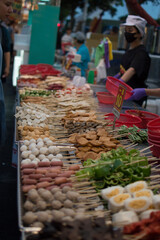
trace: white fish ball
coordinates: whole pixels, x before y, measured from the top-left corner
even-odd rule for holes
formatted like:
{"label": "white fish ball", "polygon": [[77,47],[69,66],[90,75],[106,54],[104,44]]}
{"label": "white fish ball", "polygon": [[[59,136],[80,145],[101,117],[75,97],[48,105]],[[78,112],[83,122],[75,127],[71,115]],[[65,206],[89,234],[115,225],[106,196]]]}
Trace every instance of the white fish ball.
{"label": "white fish ball", "polygon": [[50,139],[47,137],[42,140],[45,142],[46,142]]}
{"label": "white fish ball", "polygon": [[37,143],[42,141],[43,143],[43,139],[42,138],[38,138],[37,141]]}
{"label": "white fish ball", "polygon": [[21,161],[21,164],[30,164],[31,162],[31,160],[29,159],[25,159]]}
{"label": "white fish ball", "polygon": [[52,146],[53,144],[54,143],[50,140],[46,141],[46,143],[47,146]]}
{"label": "white fish ball", "polygon": [[50,162],[48,158],[45,158],[41,161],[44,162]]}
{"label": "white fish ball", "polygon": [[57,153],[56,158],[61,159],[63,159],[63,155],[62,154],[58,154]]}
{"label": "white fish ball", "polygon": [[29,141],[31,145],[31,143],[36,143],[36,140],[34,139],[32,139]]}
{"label": "white fish ball", "polygon": [[23,144],[24,142],[24,145],[29,146],[30,142],[28,140],[24,140]]}
{"label": "white fish ball", "polygon": [[39,150],[37,148],[33,148],[32,150],[32,154],[36,156],[39,154]]}
{"label": "white fish ball", "polygon": [[35,143],[31,143],[29,146],[29,150],[33,150],[31,149],[36,148],[36,144]]}
{"label": "white fish ball", "polygon": [[29,155],[29,159],[34,160],[35,159],[35,155],[31,154]]}
{"label": "white fish ball", "polygon": [[44,146],[44,142],[40,141],[37,143],[37,148],[39,149],[43,147]]}
{"label": "white fish ball", "polygon": [[42,160],[47,157],[43,154],[41,154],[37,157],[41,160]]}
{"label": "white fish ball", "polygon": [[52,158],[51,162],[60,161],[62,161],[60,159],[53,157],[55,158]]}
{"label": "white fish ball", "polygon": [[22,159],[23,158],[27,158],[29,156],[30,152],[31,151],[23,151],[21,154]]}
{"label": "white fish ball", "polygon": [[50,160],[53,160],[51,159],[55,156],[52,154],[50,154],[46,157]]}
{"label": "white fish ball", "polygon": [[26,145],[22,145],[20,149],[21,151],[22,152],[27,150],[27,146]]}
{"label": "white fish ball", "polygon": [[33,158],[35,159],[31,162],[34,163],[32,162],[37,163],[41,161],[37,158]]}
{"label": "white fish ball", "polygon": [[46,154],[46,153],[48,149],[45,147],[40,148],[40,152],[39,150],[40,154]]}

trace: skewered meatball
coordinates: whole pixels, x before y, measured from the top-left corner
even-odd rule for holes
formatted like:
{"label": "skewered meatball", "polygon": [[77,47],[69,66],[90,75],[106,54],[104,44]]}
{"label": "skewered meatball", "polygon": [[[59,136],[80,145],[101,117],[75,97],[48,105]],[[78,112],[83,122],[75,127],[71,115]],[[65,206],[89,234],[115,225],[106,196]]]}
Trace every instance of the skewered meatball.
{"label": "skewered meatball", "polygon": [[39,199],[39,195],[36,189],[32,189],[28,191],[28,198],[32,201],[34,202],[37,201],[38,197]]}
{"label": "skewered meatball", "polygon": [[23,217],[23,219],[24,223],[29,224],[31,224],[37,220],[37,218],[36,214],[30,211],[28,213],[27,211]]}
{"label": "skewered meatball", "polygon": [[45,200],[47,201],[51,201],[53,198],[53,197],[50,191],[49,190],[45,190],[45,191],[40,192],[40,196]]}
{"label": "skewered meatball", "polygon": [[62,190],[63,193],[66,193],[71,190],[71,187],[67,186],[64,186]]}
{"label": "skewered meatball", "polygon": [[63,203],[66,199],[66,195],[64,194],[60,191],[59,191],[55,193],[54,196],[55,199],[61,201]]}
{"label": "skewered meatball", "polygon": [[60,221],[61,221],[61,219],[65,216],[64,212],[56,210],[53,210],[52,212],[53,220]]}
{"label": "skewered meatball", "polygon": [[67,208],[72,208],[73,204],[74,203],[70,200],[68,199],[64,201],[64,207]]}
{"label": "skewered meatball", "polygon": [[44,226],[45,225],[41,222],[37,222],[39,221],[35,222],[32,224],[32,227],[38,227],[43,228]]}
{"label": "skewered meatball", "polygon": [[49,222],[47,221],[51,218],[49,218],[49,214],[47,212],[43,211],[40,211],[36,212],[36,213],[38,221],[43,222]]}
{"label": "skewered meatball", "polygon": [[29,211],[33,211],[35,207],[35,206],[32,202],[27,200],[24,204],[24,208]]}
{"label": "skewered meatball", "polygon": [[59,209],[62,207],[62,203],[61,202],[57,200],[53,200],[52,203],[51,203],[53,208],[58,210]]}
{"label": "skewered meatball", "polygon": [[75,220],[82,220],[86,217],[85,214],[81,213],[79,213],[75,215]]}
{"label": "skewered meatball", "polygon": [[59,211],[61,211],[67,216],[69,216],[74,217],[75,215],[75,211],[69,208],[63,208]]}
{"label": "skewered meatball", "polygon": [[46,190],[44,188],[40,188],[36,191],[40,194]]}
{"label": "skewered meatball", "polygon": [[73,218],[70,216],[66,216],[62,218],[62,221],[73,221]]}
{"label": "skewered meatball", "polygon": [[76,202],[77,202],[79,197],[79,193],[72,191],[68,191],[67,194],[66,194],[68,199],[73,201]]}
{"label": "skewered meatball", "polygon": [[55,187],[51,189],[52,194],[54,194],[59,191],[59,187]]}
{"label": "skewered meatball", "polygon": [[45,201],[41,200],[39,200],[36,205],[39,210],[45,210],[47,207],[47,205]]}

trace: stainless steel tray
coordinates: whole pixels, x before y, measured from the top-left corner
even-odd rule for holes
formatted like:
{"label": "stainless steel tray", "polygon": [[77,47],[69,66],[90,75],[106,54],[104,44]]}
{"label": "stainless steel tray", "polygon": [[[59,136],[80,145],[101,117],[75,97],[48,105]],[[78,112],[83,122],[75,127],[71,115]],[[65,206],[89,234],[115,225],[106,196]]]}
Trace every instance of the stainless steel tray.
{"label": "stainless steel tray", "polygon": [[[17,143],[18,145],[18,157],[17,168],[18,166],[17,173],[17,188],[18,210],[18,223],[20,231],[22,231],[24,233],[30,232],[35,233],[40,231],[42,229],[38,227],[28,227],[24,226],[22,218],[24,214],[23,204],[25,199],[25,197],[22,191],[21,190],[21,173],[20,169],[21,165],[21,160],[20,147],[23,141]],[[75,156],[74,152],[75,148],[74,149],[73,144],[59,144],[53,143],[54,146],[57,146],[64,149],[65,147],[66,153],[67,151],[70,155],[71,156]],[[80,163],[80,161],[78,162],[77,160],[77,163]],[[73,158],[70,160],[74,160]],[[75,158],[76,160],[76,157]]]}

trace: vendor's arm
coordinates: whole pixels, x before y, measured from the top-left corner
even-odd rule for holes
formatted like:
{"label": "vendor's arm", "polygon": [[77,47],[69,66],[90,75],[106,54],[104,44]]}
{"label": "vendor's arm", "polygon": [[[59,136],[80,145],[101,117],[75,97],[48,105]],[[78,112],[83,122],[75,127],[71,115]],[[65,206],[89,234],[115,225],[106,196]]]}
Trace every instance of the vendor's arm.
{"label": "vendor's arm", "polygon": [[8,77],[10,70],[10,52],[6,52],[4,53],[5,67],[3,77]]}
{"label": "vendor's arm", "polygon": [[128,69],[121,77],[121,78],[124,82],[128,82],[136,72],[134,68],[132,67],[128,68]]}
{"label": "vendor's arm", "polygon": [[149,96],[151,96],[160,97],[160,88],[156,88],[158,89],[145,89],[146,94]]}
{"label": "vendor's arm", "polygon": [[160,97],[160,88],[154,89],[137,88],[136,88],[132,90],[132,96],[127,100],[133,101],[137,101],[143,98],[143,97],[150,96]]}

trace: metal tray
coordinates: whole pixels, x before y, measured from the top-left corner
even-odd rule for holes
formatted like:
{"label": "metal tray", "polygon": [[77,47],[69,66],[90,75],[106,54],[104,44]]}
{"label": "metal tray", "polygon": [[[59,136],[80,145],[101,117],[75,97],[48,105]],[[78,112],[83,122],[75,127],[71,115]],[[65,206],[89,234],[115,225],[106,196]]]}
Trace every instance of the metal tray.
{"label": "metal tray", "polygon": [[[20,169],[21,165],[21,160],[20,147],[23,142],[23,141],[17,143],[18,145],[18,159],[17,168],[18,166],[17,173],[17,188],[18,210],[18,223],[20,231],[24,233],[36,233],[40,231],[42,229],[38,227],[27,227],[23,225],[23,221],[22,218],[24,214],[24,210],[23,205],[25,198],[25,197],[22,191],[21,190],[21,173]],[[66,153],[67,151],[70,155],[70,157],[73,156],[75,156],[74,151],[75,151],[75,147],[73,147],[73,144],[59,144],[53,143],[53,146],[57,146],[62,148],[64,149],[65,147]],[[80,161],[78,162],[77,160],[77,163],[81,163]],[[70,160],[74,160],[73,158]],[[76,160],[76,157],[75,158]]]}

